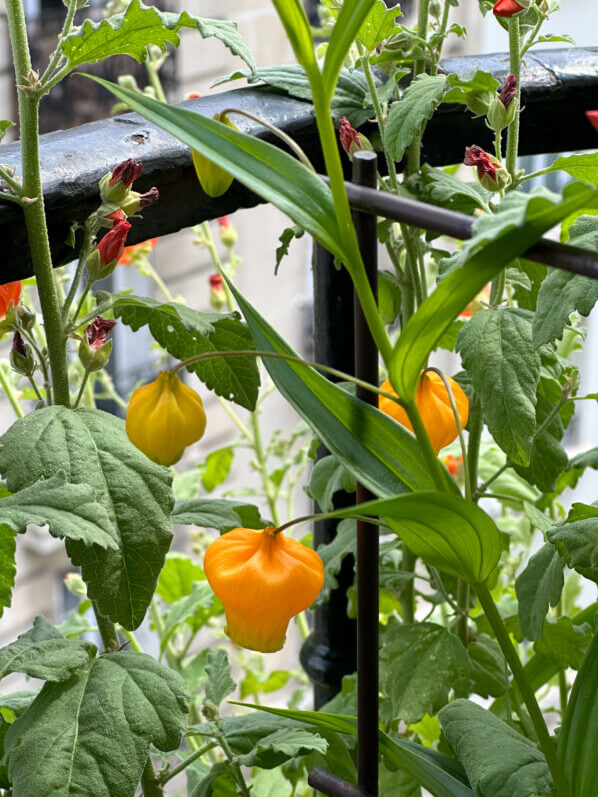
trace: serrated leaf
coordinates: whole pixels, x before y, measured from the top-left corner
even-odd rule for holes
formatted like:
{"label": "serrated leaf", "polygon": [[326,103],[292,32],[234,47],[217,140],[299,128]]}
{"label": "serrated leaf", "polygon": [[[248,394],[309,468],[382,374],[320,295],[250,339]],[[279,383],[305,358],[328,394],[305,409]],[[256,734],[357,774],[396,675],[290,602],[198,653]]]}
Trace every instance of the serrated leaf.
{"label": "serrated leaf", "polygon": [[457,351],[461,354],[464,366],[471,377],[474,389],[480,399],[484,418],[495,440],[512,461],[525,466],[529,464],[533,437],[536,426],[536,392],[540,377],[541,360],[532,344],[530,323],[505,309],[486,309],[476,314],[460,331],[457,340]]}
{"label": "serrated leaf", "polygon": [[550,168],[550,171],[564,171],[573,177],[577,180],[583,181],[594,185],[598,185],[598,152],[592,152],[580,154],[560,157],[556,159]]}
{"label": "serrated leaf", "polygon": [[57,538],[81,541],[87,546],[94,545],[111,550],[118,550],[118,538],[112,522],[106,510],[96,499],[96,492],[87,484],[72,484],[68,482],[64,471],[59,471],[55,476],[20,490],[15,494],[2,500],[0,504],[0,523],[9,526],[15,533],[24,533],[30,523],[42,526],[48,525],[50,534]]}
{"label": "serrated leaf", "polygon": [[255,766],[257,757],[271,750],[276,753],[280,753],[287,758],[304,755],[313,750],[325,754],[328,747],[327,741],[317,734],[304,730],[288,728],[277,730],[261,739],[253,750],[239,759],[244,766]]}
{"label": "serrated leaf", "polygon": [[8,129],[16,123],[8,120],[0,120],[0,143],[1,143]]}
{"label": "serrated leaf", "polygon": [[33,628],[18,637],[14,642],[0,649],[0,679],[13,672],[19,672],[29,676],[51,681],[64,681],[70,678],[73,671],[86,665],[96,648],[88,642],[67,640],[40,614],[34,621]]}
{"label": "serrated leaf", "polygon": [[0,439],[0,470],[13,494],[44,478],[49,479],[61,470],[65,472],[70,483],[89,485],[110,518],[118,539],[118,550],[112,551],[73,540],[67,540],[67,551],[73,563],[82,567],[82,574],[88,586],[89,597],[97,602],[101,613],[129,629],[135,628],[142,622],[172,538],[172,528],[169,517],[173,502],[171,487],[172,476],[170,471],[155,464],[129,442],[121,419],[100,411],[82,408],[73,411],[58,405],[34,411],[15,423]]}
{"label": "serrated leaf", "polygon": [[203,38],[216,37],[234,54],[242,58],[252,70],[256,67],[251,52],[238,32],[236,23],[223,20],[201,18],[187,13],[163,12],[152,6],[148,6],[138,0],[132,0],[125,11],[100,21],[85,20],[82,26],[63,40],[61,48],[72,68],[88,63],[96,63],[114,55],[124,54],[136,59],[140,63],[148,59],[147,46],[154,45],[165,51],[167,43],[177,47],[181,41],[178,33],[183,27],[197,30]]}
{"label": "serrated leaf", "polygon": [[317,551],[323,562],[324,566],[325,580],[323,590],[324,595],[328,594],[330,590],[338,587],[336,576],[340,570],[345,557],[349,555],[355,556],[357,543],[356,522],[351,519],[345,519],[338,524],[335,536],[330,543],[319,546]]}
{"label": "serrated leaf", "polygon": [[277,691],[285,686],[292,674],[287,670],[275,670],[267,674],[266,678],[260,679],[254,672],[248,672],[240,685],[240,696],[241,700],[250,695],[255,695]]}
{"label": "serrated leaf", "polygon": [[[533,343],[537,347],[561,338],[572,313],[577,312],[583,316],[588,316],[598,299],[598,280],[557,269],[551,269],[539,289],[536,311],[533,322]],[[569,244],[598,253],[598,217],[583,215],[578,218],[569,231]]]}
{"label": "serrated leaf", "polygon": [[194,616],[200,608],[205,609],[210,609],[214,601],[214,594],[207,580],[201,580],[193,583],[189,594],[181,598],[173,603],[164,620],[164,626],[162,632],[160,646],[160,652],[162,655],[168,642],[180,625]]}
{"label": "serrated leaf", "polygon": [[174,551],[167,554],[164,566],[160,574],[156,590],[156,594],[167,603],[172,604],[189,594],[194,582],[205,579],[205,575],[201,567],[188,556],[182,553]]}
{"label": "serrated leaf", "polygon": [[581,667],[584,656],[592,638],[591,626],[587,623],[582,625],[575,625],[569,616],[545,620],[542,637],[535,642],[534,649],[537,653],[552,659],[557,663],[560,669],[572,668],[577,670]]}
{"label": "serrated leaf", "polygon": [[562,556],[567,565],[594,582],[598,584],[598,508],[575,503],[565,523],[547,532],[547,538]]}
{"label": "serrated leaf", "polygon": [[466,770],[470,783],[477,794],[487,797],[524,797],[552,795],[554,787],[546,759],[533,743],[489,711],[468,700],[457,699],[440,710],[438,716],[445,736]]}
{"label": "serrated leaf", "polygon": [[333,510],[333,496],[340,490],[350,493],[354,492],[356,487],[356,480],[338,459],[332,455],[327,455],[316,462],[313,468],[307,492],[319,505],[323,512]]}
{"label": "serrated leaf", "polygon": [[453,102],[467,105],[468,95],[473,94],[483,94],[494,95],[499,87],[499,82],[492,74],[481,70],[476,70],[475,74],[470,78],[462,78],[458,75],[454,73],[448,75],[447,84],[447,91],[443,99],[444,102]]}
{"label": "serrated leaf", "polygon": [[16,548],[15,534],[10,527],[5,524],[0,524],[0,618],[3,616],[4,609],[11,606],[12,596],[12,591],[15,582],[16,570],[15,558]]}
{"label": "serrated leaf", "polygon": [[278,270],[283,259],[288,255],[291,242],[296,239],[300,239],[304,235],[305,231],[297,225],[292,225],[294,226],[285,228],[279,237],[280,246],[276,250],[276,260],[274,274],[276,277],[278,274]]}
{"label": "serrated leaf", "polygon": [[133,797],[152,745],[163,752],[177,748],[186,726],[187,695],[184,683],[179,675],[147,655],[129,651],[118,651],[95,659],[65,682],[45,685],[29,709],[11,727],[6,738],[10,759],[9,771],[15,797],[76,797],[83,794],[97,797]]}
{"label": "serrated leaf", "polygon": [[392,618],[382,633],[382,644],[380,652],[382,688],[392,701],[393,718],[412,723],[420,721],[425,714],[433,714],[448,702],[449,691],[468,678],[471,668],[471,664],[466,649],[458,638],[441,626],[431,623],[404,625]]}
{"label": "serrated leaf", "polygon": [[357,39],[364,45],[368,52],[370,52],[375,49],[377,45],[393,33],[396,27],[396,21],[397,17],[402,15],[399,6],[388,8],[384,0],[377,0],[361,26],[357,35]]}
{"label": "serrated leaf", "polygon": [[[114,315],[135,331],[147,325],[154,339],[173,357],[180,360],[207,352],[255,349],[251,336],[237,313],[225,314],[201,312],[175,302],[160,302],[150,298],[128,295],[117,299],[113,306]],[[196,374],[210,390],[250,410],[255,409],[260,381],[256,358],[250,357],[209,359],[188,365],[187,370]]]}
{"label": "serrated leaf", "polygon": [[192,499],[190,500],[176,502],[171,518],[174,523],[186,525],[195,525],[201,528],[213,528],[222,533],[228,532],[235,528],[263,529],[270,523],[266,519],[262,518],[258,507],[239,501],[220,499]]}
{"label": "serrated leaf", "polygon": [[407,87],[402,98],[391,105],[385,128],[385,144],[392,157],[396,162],[401,160],[407,148],[415,139],[420,132],[423,124],[430,119],[441,101],[447,84],[447,79],[445,75],[439,75],[433,76],[425,74],[419,76]]}
{"label": "serrated leaf", "polygon": [[564,563],[558,552],[551,544],[547,543],[530,558],[526,567],[516,580],[515,587],[518,600],[519,621],[521,630],[525,638],[534,641],[541,638],[545,618],[550,606],[555,607],[559,602],[564,584]]}
{"label": "serrated leaf", "polygon": [[422,177],[422,187],[425,198],[430,202],[460,212],[471,214],[477,208],[487,210],[491,196],[490,192],[486,191],[479,183],[463,181],[441,169],[424,164],[421,171]]}
{"label": "serrated leaf", "polygon": [[205,667],[208,678],[205,688],[206,699],[210,701],[217,707],[230,694],[234,691],[236,685],[231,675],[231,669],[226,651],[219,649],[217,651],[208,653],[206,667]]}

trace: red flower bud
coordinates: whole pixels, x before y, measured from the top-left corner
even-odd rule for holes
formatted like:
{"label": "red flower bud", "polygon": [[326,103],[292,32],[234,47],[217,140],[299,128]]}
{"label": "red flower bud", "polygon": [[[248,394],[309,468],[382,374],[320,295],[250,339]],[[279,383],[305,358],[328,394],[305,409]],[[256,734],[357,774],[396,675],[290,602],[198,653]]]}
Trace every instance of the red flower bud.
{"label": "red flower bud", "polygon": [[598,129],[598,109],[593,111],[586,111],[585,114],[588,120],[597,131]]}
{"label": "red flower bud", "polygon": [[526,9],[515,0],[498,0],[493,7],[493,14],[498,17],[510,18]]}
{"label": "red flower bud", "polygon": [[223,216],[218,218],[218,222],[221,229],[227,229],[231,227],[231,223],[229,218],[227,217],[229,216]]}
{"label": "red flower bud", "polygon": [[223,285],[222,277],[218,274],[212,274],[209,278],[210,287],[214,290],[222,289]]}
{"label": "red flower bud", "polygon": [[121,181],[128,189],[132,184],[142,173],[142,164],[137,163],[133,158],[130,158],[120,163],[115,167],[109,180],[109,186],[112,187]]}
{"label": "red flower bud", "polygon": [[84,329],[90,348],[94,353],[106,343],[108,334],[113,328],[117,322],[113,320],[107,320],[98,315],[95,320]]}
{"label": "red flower bud", "polygon": [[113,227],[117,226],[121,222],[126,220],[126,217],[121,209],[118,209],[107,215],[103,218],[113,221]]}
{"label": "red flower bud", "polygon": [[506,110],[508,110],[517,93],[518,78],[516,74],[510,74],[507,78],[505,85],[499,94],[499,98]]}
{"label": "red flower bud", "polygon": [[98,252],[100,256],[100,266],[104,267],[120,259],[123,253],[126,239],[131,226],[128,221],[120,221],[108,232],[104,236],[95,248]]}
{"label": "red flower bud", "polygon": [[200,98],[201,96],[199,92],[189,92],[187,95],[186,99],[193,99]]}
{"label": "red flower bud", "polygon": [[25,344],[21,335],[18,331],[15,331],[13,336],[12,347],[12,351],[24,357],[28,356],[27,355],[27,351],[25,347]]}
{"label": "red flower bud", "polygon": [[145,193],[140,195],[138,199],[140,206],[140,208],[144,208],[156,203],[159,198],[159,191],[156,187],[152,187],[149,191]]}
{"label": "red flower bud", "polygon": [[490,155],[477,145],[473,145],[466,148],[465,153],[464,164],[470,166],[475,166],[480,180],[487,174],[494,180],[497,168],[497,164],[492,161]]}
{"label": "red flower bud", "polygon": [[351,145],[354,144],[359,149],[361,149],[361,143],[358,132],[351,125],[347,118],[343,117],[340,122],[339,133],[340,142],[344,150],[349,155],[351,151]]}
{"label": "red flower bud", "polygon": [[17,281],[1,285],[0,286],[0,319],[5,318],[11,304],[16,308],[21,296],[21,281]]}

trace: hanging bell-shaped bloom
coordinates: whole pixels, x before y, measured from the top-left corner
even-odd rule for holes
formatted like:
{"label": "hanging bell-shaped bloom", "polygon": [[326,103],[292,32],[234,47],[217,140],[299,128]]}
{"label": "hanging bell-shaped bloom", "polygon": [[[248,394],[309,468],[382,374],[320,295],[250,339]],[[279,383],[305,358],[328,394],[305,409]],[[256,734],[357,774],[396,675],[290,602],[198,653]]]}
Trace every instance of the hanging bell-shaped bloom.
{"label": "hanging bell-shaped bloom", "polygon": [[[458,435],[458,429],[447,390],[441,377],[433,371],[424,371],[420,376],[415,398],[415,402],[421,416],[424,426],[436,453],[455,440]],[[379,396],[379,409],[386,413],[411,431],[414,431],[406,412],[398,403],[388,398]],[[466,426],[468,420],[469,404],[467,397],[459,385],[451,377],[446,377],[452,391],[462,428]],[[380,389],[388,393],[396,394],[389,380],[386,380]]]}
{"label": "hanging bell-shaped bloom", "polygon": [[[228,190],[234,179],[233,175],[218,166],[210,160],[196,151],[192,149],[192,157],[198,179],[203,190],[210,197],[215,198],[221,196]],[[216,114],[213,119],[235,130],[239,129],[224,115],[220,114]]]}
{"label": "hanging bell-shaped bloom", "polygon": [[204,559],[204,570],[210,585],[225,607],[227,625],[225,630],[232,641],[246,648],[263,652],[273,652],[281,649],[284,645],[288,624],[291,618],[310,606],[315,601],[324,584],[324,569],[322,560],[315,551],[276,531],[272,526],[258,531],[240,527],[222,535],[209,546]]}
{"label": "hanging bell-shaped bloom", "polygon": [[182,382],[174,372],[164,371],[159,374],[156,380],[138,389],[133,393],[128,406],[126,420],[126,431],[130,441],[150,459],[159,464],[170,467],[179,460],[188,446],[196,442],[203,436],[206,425],[206,416],[201,399],[197,393]]}

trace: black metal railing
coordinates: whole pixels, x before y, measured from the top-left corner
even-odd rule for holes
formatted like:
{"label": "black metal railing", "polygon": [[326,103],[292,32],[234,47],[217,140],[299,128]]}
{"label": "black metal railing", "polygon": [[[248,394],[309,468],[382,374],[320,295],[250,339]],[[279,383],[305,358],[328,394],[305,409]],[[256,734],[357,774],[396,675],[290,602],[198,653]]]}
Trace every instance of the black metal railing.
{"label": "black metal railing", "polygon": [[[56,266],[71,260],[73,252],[64,242],[72,221],[81,221],[98,204],[97,185],[100,177],[117,162],[131,156],[144,162],[144,188],[156,183],[162,196],[159,205],[148,209],[132,229],[133,242],[172,232],[261,201],[257,196],[236,183],[224,197],[212,201],[198,188],[187,148],[133,113],[42,137],[43,181]],[[338,590],[332,594],[330,602],[316,611],[315,629],[302,651],[302,662],[316,684],[316,700],[319,705],[338,689],[343,674],[358,670],[358,787],[321,770],[311,772],[309,784],[330,797],[377,796],[378,727],[377,564],[377,528],[358,528],[358,598],[357,639],[354,635],[355,623],[346,617],[346,589],[352,582],[352,565],[346,561]],[[541,57],[527,56],[522,76],[522,94],[526,110],[522,117],[522,155],[596,148],[596,136],[583,113],[596,108],[598,93],[598,49],[543,51]],[[317,361],[356,373],[369,381],[377,380],[376,351],[358,311],[353,319],[354,299],[347,273],[333,269],[330,256],[317,245],[314,257],[315,352]],[[465,240],[471,236],[472,217],[376,191],[372,179],[377,157],[365,152],[355,158],[354,182],[347,185],[363,256],[374,287],[376,276],[376,217],[380,215]],[[225,107],[244,107],[282,128],[299,142],[317,167],[322,165],[313,115],[310,104],[261,89],[247,89],[187,102],[187,106],[211,116]],[[462,106],[446,106],[434,117],[424,140],[424,158],[435,165],[462,161],[464,146],[474,143],[490,147],[489,134],[482,121],[471,119]],[[0,208],[0,232],[3,242],[3,266],[0,283],[30,275],[24,226],[18,209],[3,204]],[[525,257],[554,267],[598,278],[598,255],[544,239],[529,249]],[[466,75],[478,68],[493,72],[500,80],[506,76],[506,55],[445,60],[443,68]],[[327,521],[316,523],[315,542],[329,541],[335,527]],[[4,146],[2,160],[18,167],[18,145]],[[349,326],[353,325],[355,346],[347,345]],[[247,124],[246,131],[262,135],[257,125]]]}

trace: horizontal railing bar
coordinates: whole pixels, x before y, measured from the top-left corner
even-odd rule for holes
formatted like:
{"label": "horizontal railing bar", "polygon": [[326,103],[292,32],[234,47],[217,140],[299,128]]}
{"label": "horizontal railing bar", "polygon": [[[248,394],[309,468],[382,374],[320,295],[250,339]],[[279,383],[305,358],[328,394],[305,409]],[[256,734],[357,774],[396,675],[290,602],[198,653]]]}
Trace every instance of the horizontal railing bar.
{"label": "horizontal railing bar", "polygon": [[[125,114],[113,118],[43,135],[40,144],[44,197],[54,262],[57,267],[73,259],[74,252],[66,243],[72,222],[81,222],[99,205],[98,180],[117,163],[132,156],[143,163],[144,174],[135,187],[143,191],[156,184],[160,192],[160,202],[144,211],[143,219],[135,220],[129,236],[130,244],[171,233],[263,201],[236,181],[224,196],[213,200],[201,192],[194,173],[189,148],[135,114]],[[594,110],[598,93],[598,48],[567,48],[526,55],[521,81],[524,110],[521,117],[520,155],[595,148],[597,135],[584,116],[584,110]],[[230,106],[248,110],[272,124],[277,125],[300,144],[320,172],[323,168],[312,104],[262,87],[236,90],[187,101],[182,105],[210,117]],[[462,162],[465,146],[475,143],[491,150],[492,136],[482,118],[474,119],[463,105],[442,105],[428,126],[423,143],[423,159],[435,166]],[[0,233],[3,254],[0,283],[26,277],[32,273],[22,213],[18,207],[0,202]],[[506,54],[445,59],[442,63],[444,71],[466,77],[479,69],[490,72],[502,83],[507,75],[508,59]],[[13,166],[20,174],[19,142],[0,147],[0,162]],[[271,138],[258,124],[242,118],[234,121],[246,133]],[[79,76],[71,76],[68,80],[85,80]],[[351,169],[346,158],[347,177]]]}
{"label": "horizontal railing bar", "polygon": [[308,778],[308,785],[329,797],[371,797],[368,793],[362,789],[320,768],[315,768],[310,771]]}
{"label": "horizontal railing bar", "polygon": [[[467,215],[407,198],[374,190],[346,182],[345,185],[351,206],[356,209],[461,240],[472,238],[472,229],[475,219]],[[598,254],[578,247],[563,244],[543,237],[522,255],[527,259],[573,273],[598,279]]]}

